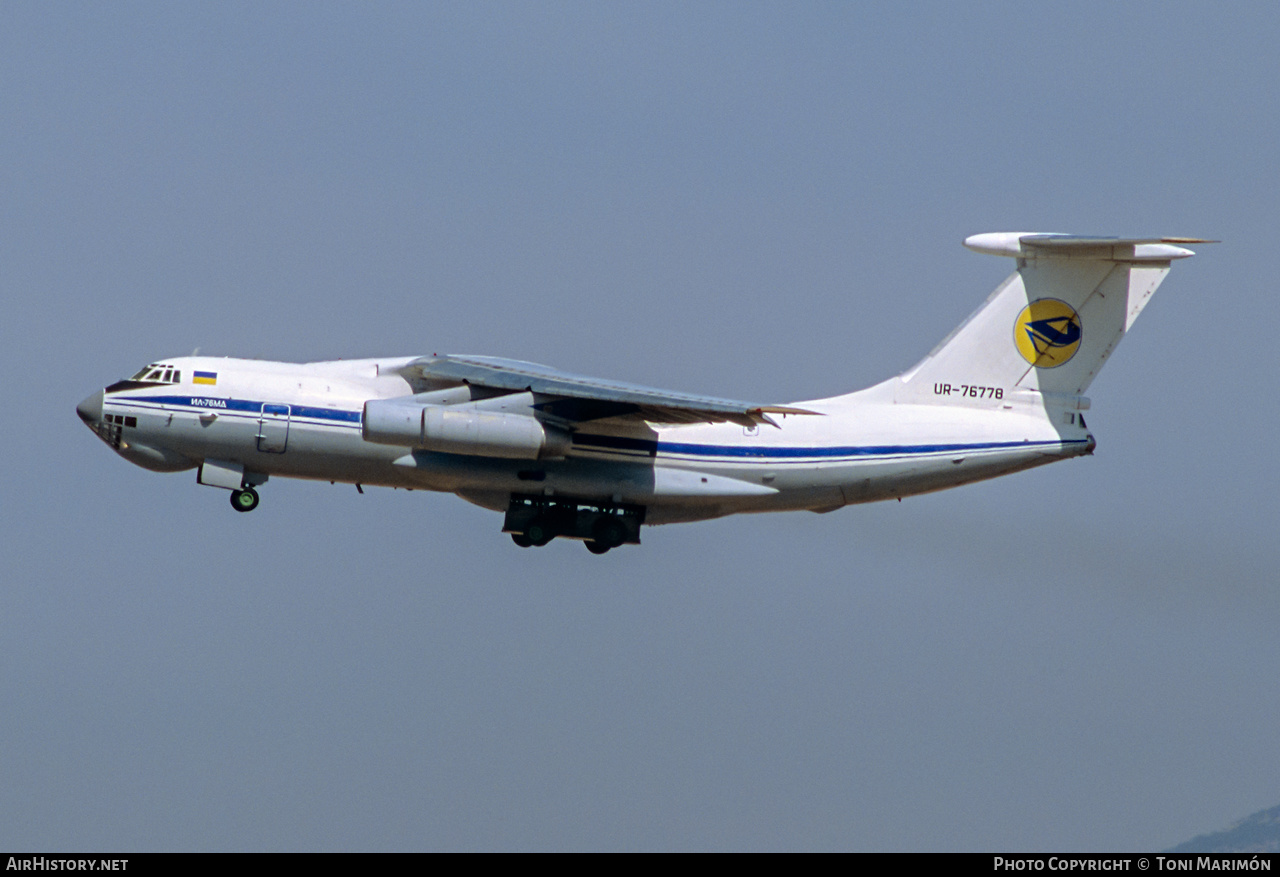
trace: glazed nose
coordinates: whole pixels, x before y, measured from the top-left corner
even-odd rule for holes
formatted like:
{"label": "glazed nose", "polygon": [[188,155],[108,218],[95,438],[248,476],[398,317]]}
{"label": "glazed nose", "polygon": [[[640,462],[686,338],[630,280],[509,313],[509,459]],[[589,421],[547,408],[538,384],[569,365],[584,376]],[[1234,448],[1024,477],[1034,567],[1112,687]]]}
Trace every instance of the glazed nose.
{"label": "glazed nose", "polygon": [[80,402],[76,408],[77,414],[85,423],[91,427],[101,420],[103,408],[104,393],[100,390]]}

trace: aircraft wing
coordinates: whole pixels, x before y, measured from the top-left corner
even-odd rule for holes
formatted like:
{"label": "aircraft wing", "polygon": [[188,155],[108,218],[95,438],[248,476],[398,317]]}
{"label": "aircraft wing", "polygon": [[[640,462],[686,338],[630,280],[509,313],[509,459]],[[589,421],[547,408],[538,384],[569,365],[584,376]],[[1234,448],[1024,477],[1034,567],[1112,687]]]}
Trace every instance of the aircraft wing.
{"label": "aircraft wing", "polygon": [[429,381],[514,392],[532,392],[537,400],[537,407],[545,413],[571,421],[584,421],[612,417],[632,417],[655,423],[733,422],[748,427],[762,422],[777,426],[770,414],[814,414],[818,412],[788,406],[766,405],[656,389],[623,382],[579,376],[534,363],[482,356],[432,355],[413,360],[402,369]]}

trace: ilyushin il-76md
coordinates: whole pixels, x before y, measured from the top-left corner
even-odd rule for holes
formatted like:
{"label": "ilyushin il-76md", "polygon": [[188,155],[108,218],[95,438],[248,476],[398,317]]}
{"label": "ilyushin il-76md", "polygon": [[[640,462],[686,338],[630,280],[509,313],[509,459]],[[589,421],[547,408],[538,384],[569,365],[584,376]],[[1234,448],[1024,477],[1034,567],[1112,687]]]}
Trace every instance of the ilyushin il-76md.
{"label": "ilyushin il-76md", "polygon": [[1185,238],[1103,238],[1053,234],[995,233],[971,236],[964,244],[974,251],[1016,258],[1016,269],[974,313],[913,368],[872,387],[836,397],[779,404],[723,399],[585,377],[526,362],[471,355],[428,355],[301,364],[199,356],[162,359],[95,393],[76,406],[79,417],[119,455],[144,468],[163,473],[195,469],[198,483],[229,491],[232,508],[247,513],[259,505],[258,488],[274,476],[447,492],[505,515],[503,529],[519,546],[543,546],[557,538],[581,540],[594,554],[640,541],[641,526],[697,521],[738,513],[801,510],[827,512],[849,505],[936,491],[1094,452],[1095,440],[1085,423],[1085,391],[1176,261],[1194,254],[1183,245],[1209,242]]}

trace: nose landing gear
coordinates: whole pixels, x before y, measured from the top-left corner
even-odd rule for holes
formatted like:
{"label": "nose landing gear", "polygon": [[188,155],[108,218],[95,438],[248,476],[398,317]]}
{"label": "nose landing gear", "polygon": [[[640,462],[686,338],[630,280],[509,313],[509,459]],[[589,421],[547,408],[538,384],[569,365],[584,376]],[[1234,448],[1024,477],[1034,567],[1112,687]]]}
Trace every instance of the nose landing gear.
{"label": "nose landing gear", "polygon": [[259,495],[253,487],[245,487],[231,492],[230,501],[233,508],[238,512],[248,512],[253,510],[259,505],[260,499]]}
{"label": "nose landing gear", "polygon": [[265,473],[252,471],[246,472],[242,464],[235,462],[205,459],[200,465],[197,471],[197,483],[208,486],[230,490],[230,503],[237,512],[248,512],[254,510],[259,504],[259,496],[254,487],[266,482],[269,476]]}

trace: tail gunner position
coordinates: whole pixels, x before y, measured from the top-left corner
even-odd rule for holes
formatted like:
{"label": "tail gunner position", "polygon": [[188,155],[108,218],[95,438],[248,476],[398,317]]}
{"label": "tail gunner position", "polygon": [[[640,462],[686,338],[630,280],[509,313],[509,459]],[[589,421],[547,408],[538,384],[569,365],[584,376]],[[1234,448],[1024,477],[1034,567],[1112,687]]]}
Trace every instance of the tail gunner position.
{"label": "tail gunner position", "polygon": [[504,529],[519,546],[545,545],[556,537],[580,539],[596,554],[640,539],[640,526],[707,519],[735,513],[795,510],[830,511],[842,506],[939,490],[1093,452],[1095,441],[1085,426],[1086,389],[1170,269],[1171,262],[1194,254],[1181,245],[1206,242],[1181,238],[1115,239],[1050,234],[1000,233],[972,236],[964,244],[975,251],[1016,258],[1016,269],[974,313],[913,368],[880,384],[846,395],[781,405],[721,399],[569,374],[531,363],[477,356],[440,355],[301,364],[194,356],[160,360],[92,395],[76,406],[79,417],[124,459],[157,472],[196,469],[198,483],[230,491],[232,508],[245,513],[259,505],[258,486],[275,476],[452,492],[473,503],[505,513]]}

